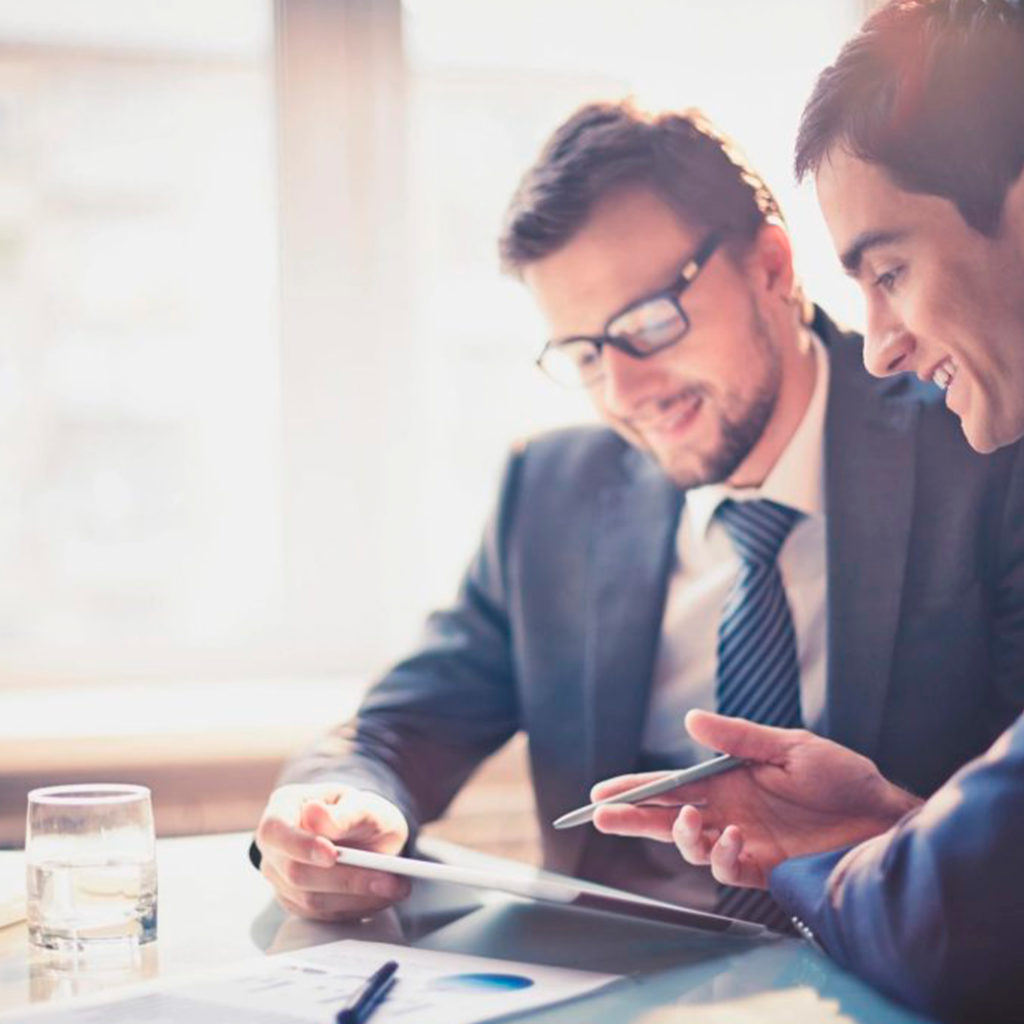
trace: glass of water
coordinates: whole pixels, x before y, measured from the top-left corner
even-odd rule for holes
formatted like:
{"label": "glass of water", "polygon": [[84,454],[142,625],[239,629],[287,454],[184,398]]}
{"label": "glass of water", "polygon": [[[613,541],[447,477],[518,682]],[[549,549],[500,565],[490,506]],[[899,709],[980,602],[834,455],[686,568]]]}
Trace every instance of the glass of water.
{"label": "glass of water", "polygon": [[153,819],[149,789],[143,786],[114,784],[81,784],[37,789],[29,792],[26,837],[27,911],[30,941],[37,947],[72,955],[122,949],[132,950],[157,938],[157,881]]}

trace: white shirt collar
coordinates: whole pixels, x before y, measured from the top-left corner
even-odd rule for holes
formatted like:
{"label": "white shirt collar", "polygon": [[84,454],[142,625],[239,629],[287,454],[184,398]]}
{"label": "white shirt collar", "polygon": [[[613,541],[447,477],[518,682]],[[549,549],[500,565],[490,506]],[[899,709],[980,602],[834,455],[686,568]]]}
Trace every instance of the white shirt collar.
{"label": "white shirt collar", "polygon": [[686,495],[687,518],[694,537],[703,538],[720,503],[727,498],[739,501],[769,499],[802,512],[807,516],[825,516],[825,503],[823,470],[824,428],[830,369],[827,349],[811,329],[804,329],[815,356],[815,383],[811,398],[801,421],[786,447],[760,487],[735,488],[723,483],[707,485],[689,490]]}

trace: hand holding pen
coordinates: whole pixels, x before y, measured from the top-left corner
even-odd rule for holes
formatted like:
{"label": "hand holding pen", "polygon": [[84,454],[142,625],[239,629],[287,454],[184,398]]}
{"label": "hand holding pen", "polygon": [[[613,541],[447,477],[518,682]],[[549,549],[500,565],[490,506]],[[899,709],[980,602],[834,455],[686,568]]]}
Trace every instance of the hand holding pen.
{"label": "hand holding pen", "polygon": [[685,791],[651,799],[647,806],[621,804],[615,790],[632,788],[637,777],[607,780],[595,787],[594,796],[605,798],[594,821],[598,831],[674,842],[683,858],[691,864],[710,866],[715,879],[724,884],[766,888],[771,871],[784,859],[845,847],[883,832],[921,801],[886,781],[868,758],[805,730],[773,727],[693,709],[686,716],[687,731],[697,742],[726,751],[745,762],[740,770],[729,771],[688,786]]}

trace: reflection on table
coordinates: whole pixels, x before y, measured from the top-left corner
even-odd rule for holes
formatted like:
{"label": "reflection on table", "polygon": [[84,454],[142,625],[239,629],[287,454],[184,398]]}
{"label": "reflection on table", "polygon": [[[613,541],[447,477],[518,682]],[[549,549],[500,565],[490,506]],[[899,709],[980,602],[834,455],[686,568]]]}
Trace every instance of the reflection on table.
{"label": "reflection on table", "polygon": [[[879,1024],[911,1024],[923,1020],[883,999],[797,939],[745,940],[531,902],[457,886],[419,882],[409,902],[355,925],[331,925],[290,917],[271,900],[268,886],[247,862],[248,835],[233,834],[159,841],[159,942],[143,950],[135,963],[75,969],[29,950],[24,923],[0,930],[0,1020],[14,1020],[28,1004],[64,1000],[153,978],[172,979],[254,956],[290,951],[347,937],[412,945],[422,948],[631,975],[632,982],[578,1003],[551,1007],[527,1015],[530,1021],[560,1024],[590,1020],[638,1021],[660,1008],[675,1008],[656,1023],[690,1020],[683,1007],[759,997],[769,992],[803,1024],[839,1020]],[[481,857],[438,842],[430,853],[482,865]],[[20,855],[0,852],[0,860]]]}

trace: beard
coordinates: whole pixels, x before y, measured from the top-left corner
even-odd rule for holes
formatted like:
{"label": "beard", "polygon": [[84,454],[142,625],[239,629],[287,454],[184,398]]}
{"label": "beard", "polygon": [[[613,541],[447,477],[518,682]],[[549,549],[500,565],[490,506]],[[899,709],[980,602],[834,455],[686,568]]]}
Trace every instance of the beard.
{"label": "beard", "polygon": [[658,454],[645,444],[674,484],[683,490],[722,482],[730,478],[742,464],[761,438],[776,409],[781,384],[782,366],[779,344],[751,296],[751,326],[756,362],[752,359],[752,368],[759,378],[752,394],[743,397],[734,391],[721,393],[716,398],[707,387],[697,386],[687,390],[688,395],[701,398],[704,404],[702,411],[715,416],[718,424],[718,442],[711,451],[701,452],[689,449],[675,453]]}

